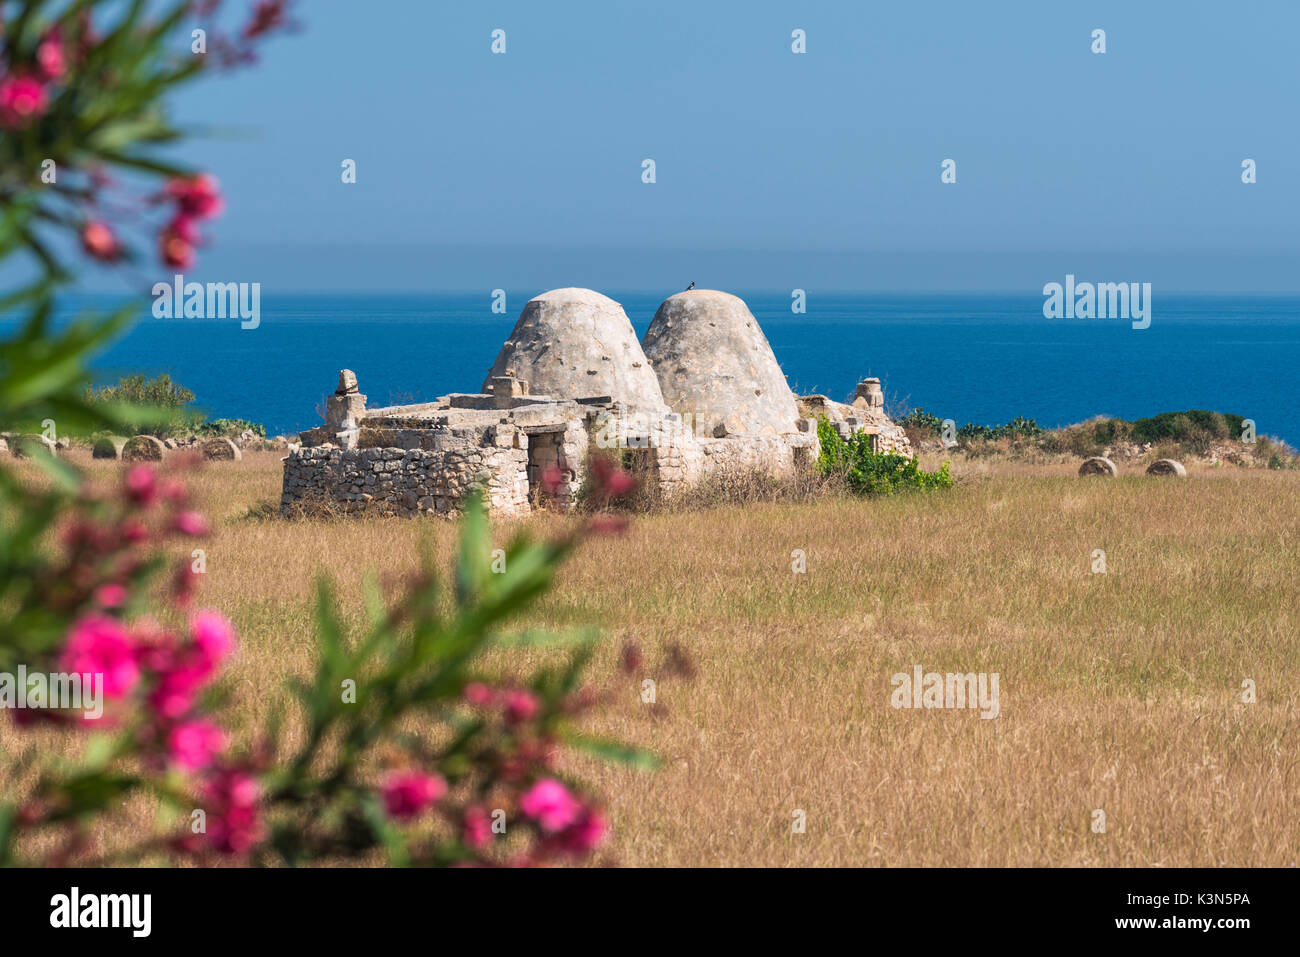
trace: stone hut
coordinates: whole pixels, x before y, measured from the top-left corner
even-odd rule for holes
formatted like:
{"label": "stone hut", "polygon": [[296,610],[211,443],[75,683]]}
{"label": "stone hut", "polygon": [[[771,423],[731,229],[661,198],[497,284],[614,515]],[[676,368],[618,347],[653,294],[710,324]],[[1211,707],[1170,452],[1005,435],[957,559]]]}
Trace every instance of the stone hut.
{"label": "stone hut", "polygon": [[544,293],[527,302],[508,340],[503,345],[481,388],[484,394],[509,385],[518,394],[571,398],[606,396],[633,410],[658,413],[666,410],[659,382],[637,339],[631,323],[620,304],[589,289],[565,288]]}
{"label": "stone hut", "polygon": [[698,415],[708,435],[720,438],[730,435],[780,435],[794,432],[799,414],[795,400],[765,336],[744,302],[731,294],[710,290],[694,290],[676,294],[662,303],[644,337],[643,346],[654,366],[664,397],[674,411]]}
{"label": "stone hut", "polygon": [[694,430],[705,459],[704,469],[729,468],[760,468],[779,474],[810,458],[816,447],[815,423],[804,418],[764,334],[743,300],[727,293],[711,290],[691,290],[670,297],[660,306],[641,344],[655,369],[664,396],[671,410],[693,420]]}
{"label": "stone hut", "polygon": [[550,291],[529,301],[477,394],[451,393],[428,403],[369,409],[353,373],[344,369],[327,404],[325,425],[301,433],[302,446],[285,457],[282,510],[370,510],[403,515],[456,513],[470,488],[480,487],[492,512],[517,516],[539,506],[569,508],[578,496],[592,450],[612,450],[670,497],[680,488],[718,470],[758,468],[777,474],[817,456],[816,415],[825,415],[842,430],[872,429],[888,447],[908,452],[905,435],[885,417],[878,383],[863,382],[852,406],[821,397],[794,397],[759,326],[742,300],[722,292],[694,291],[669,297],[640,344],[621,305],[593,290],[568,288]]}

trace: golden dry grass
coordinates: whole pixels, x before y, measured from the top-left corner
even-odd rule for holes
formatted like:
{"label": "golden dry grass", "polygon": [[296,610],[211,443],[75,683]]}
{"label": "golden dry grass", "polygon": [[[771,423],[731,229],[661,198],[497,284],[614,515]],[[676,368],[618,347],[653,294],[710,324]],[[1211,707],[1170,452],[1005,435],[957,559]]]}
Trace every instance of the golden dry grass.
{"label": "golden dry grass", "polygon": [[[1079,479],[1072,467],[957,462],[953,491],[869,501],[835,498],[809,504],[768,504],[643,517],[622,538],[594,541],[568,565],[533,619],[539,624],[600,623],[608,636],[592,677],[626,691],[593,721],[597,729],[656,751],[664,766],[649,774],[578,758],[571,763],[607,800],[614,825],[610,854],[627,865],[1287,865],[1300,858],[1296,691],[1300,686],[1300,472],[1194,470],[1189,479]],[[361,621],[359,574],[411,571],[421,540],[448,557],[455,528],[437,520],[285,521],[256,515],[279,497],[279,456],[260,453],[203,470],[194,483],[215,524],[202,600],[230,615],[243,641],[229,684],[240,702],[237,724],[247,735],[262,723],[289,675],[307,672],[312,657],[311,586],[318,571],[334,575],[353,620]],[[998,672],[1001,716],[984,721],[973,711],[891,709],[890,676],[918,665],[939,672]],[[692,683],[657,672],[670,644],[685,645],[699,670]],[[647,652],[643,675],[619,675],[617,647],[630,638]],[[657,709],[640,702],[641,679],[657,679]],[[793,549],[807,552],[807,574],[791,572]],[[1108,573],[1092,574],[1092,552],[1105,549]],[[1245,678],[1258,686],[1258,703],[1241,702]],[[796,808],[807,812],[807,833],[791,833]],[[1106,813],[1105,834],[1090,830],[1095,808]],[[540,531],[563,518],[532,519]]]}

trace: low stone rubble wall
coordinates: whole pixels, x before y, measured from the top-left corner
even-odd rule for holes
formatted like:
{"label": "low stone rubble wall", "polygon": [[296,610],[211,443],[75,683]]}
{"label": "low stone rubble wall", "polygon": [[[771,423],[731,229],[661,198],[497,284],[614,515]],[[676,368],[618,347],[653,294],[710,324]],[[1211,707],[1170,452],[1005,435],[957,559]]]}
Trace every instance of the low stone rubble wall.
{"label": "low stone rubble wall", "polygon": [[522,515],[528,511],[527,450],[513,447],[466,447],[433,451],[416,449],[376,448],[343,450],[336,448],[305,448],[290,452],[285,459],[281,509],[287,513],[341,510],[347,513],[366,511],[407,516],[425,513],[451,516],[458,511],[471,488],[480,487],[492,512],[502,515]]}

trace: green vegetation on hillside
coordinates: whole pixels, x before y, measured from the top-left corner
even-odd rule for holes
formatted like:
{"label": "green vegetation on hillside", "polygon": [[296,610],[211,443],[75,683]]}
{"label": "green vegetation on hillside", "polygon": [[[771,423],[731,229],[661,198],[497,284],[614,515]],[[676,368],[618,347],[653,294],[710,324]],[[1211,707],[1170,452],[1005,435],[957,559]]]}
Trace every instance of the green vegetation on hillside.
{"label": "green vegetation on hillside", "polygon": [[88,403],[104,407],[127,405],[156,412],[156,424],[141,431],[163,438],[187,434],[209,437],[218,436],[236,436],[245,431],[251,431],[265,439],[265,426],[242,419],[219,418],[209,420],[204,413],[186,407],[196,399],[194,393],[164,373],[148,380],[143,374],[132,374],[119,379],[117,384],[97,387],[87,386],[83,397]]}
{"label": "green vegetation on hillside", "polygon": [[[969,423],[953,430],[949,438],[962,451],[974,455],[1027,452],[1074,455],[1084,457],[1100,455],[1109,450],[1126,450],[1131,454],[1150,454],[1160,457],[1221,456],[1241,464],[1262,464],[1272,468],[1297,467],[1297,455],[1285,443],[1252,433],[1242,415],[1201,410],[1162,413],[1130,421],[1113,417],[1103,417],[1056,429],[1044,430],[1032,419],[1017,417],[1006,424],[989,426]],[[898,419],[914,443],[944,439],[943,418],[916,408]]]}

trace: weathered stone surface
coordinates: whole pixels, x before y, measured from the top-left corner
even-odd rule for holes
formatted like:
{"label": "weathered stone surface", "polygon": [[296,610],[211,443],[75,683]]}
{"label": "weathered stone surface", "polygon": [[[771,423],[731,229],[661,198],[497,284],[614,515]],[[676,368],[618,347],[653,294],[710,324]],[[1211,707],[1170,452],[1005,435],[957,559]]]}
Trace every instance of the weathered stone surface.
{"label": "weathered stone surface", "polygon": [[589,289],[567,288],[545,292],[526,303],[508,341],[501,348],[481,390],[501,396],[503,387],[492,380],[507,376],[523,381],[530,394],[573,399],[591,396],[608,396],[635,409],[660,412],[665,406],[659,383],[622,307],[617,302]]}
{"label": "weathered stone surface", "polygon": [[1180,462],[1170,459],[1161,459],[1152,463],[1146,471],[1147,475],[1186,477],[1187,473],[1185,468]]}
{"label": "weathered stone surface", "polygon": [[329,396],[327,400],[325,431],[336,432],[357,427],[360,417],[365,410],[366,396],[356,392],[343,395]]}
{"label": "weathered stone surface", "polygon": [[92,457],[96,459],[109,459],[116,460],[122,458],[122,452],[127,440],[124,436],[104,436],[96,440],[92,448]]}
{"label": "weathered stone surface", "polygon": [[122,448],[121,457],[124,461],[162,461],[166,450],[163,442],[154,436],[144,435],[137,435],[128,440]]}
{"label": "weathered stone surface", "polygon": [[1098,456],[1086,459],[1080,466],[1078,474],[1082,476],[1091,475],[1100,475],[1112,477],[1117,476],[1117,469],[1115,465],[1110,459]]}
{"label": "weathered stone surface", "polygon": [[726,293],[709,290],[694,290],[673,295],[660,306],[641,344],[658,378],[663,395],[670,409],[681,414],[693,413],[713,437],[749,434],[776,435],[795,433],[800,416],[796,401],[761,329],[742,299]]}
{"label": "weathered stone surface", "polygon": [[220,437],[206,440],[200,448],[205,459],[212,460],[241,461],[242,457],[241,448],[228,438]]}
{"label": "weathered stone surface", "polygon": [[862,408],[871,409],[884,409],[884,398],[880,380],[876,378],[868,378],[859,382],[851,405]]}
{"label": "weathered stone surface", "polygon": [[486,385],[486,391],[495,397],[506,398],[516,398],[528,395],[528,382],[511,376],[500,376],[498,377],[491,377]]}
{"label": "weathered stone surface", "polygon": [[355,374],[352,370],[344,369],[340,370],[338,382],[335,393],[337,395],[344,395],[359,392],[358,380]]}
{"label": "weathered stone surface", "polygon": [[285,458],[281,508],[285,513],[331,511],[350,513],[365,511],[408,516],[423,513],[451,516],[459,511],[468,492],[480,487],[491,510],[500,515],[519,515],[529,511],[528,452],[524,449],[473,446],[467,443],[457,449],[441,451],[390,449],[342,449],[322,447],[291,450]]}
{"label": "weathered stone surface", "polygon": [[55,442],[39,434],[25,434],[16,437],[12,445],[12,453],[15,457],[22,458],[29,457],[34,454],[46,454],[50,456],[55,456],[57,452],[57,447]]}
{"label": "weathered stone surface", "polygon": [[860,383],[852,404],[839,403],[819,394],[797,397],[800,413],[812,422],[808,427],[815,435],[817,419],[826,418],[843,437],[859,430],[871,434],[873,451],[912,455],[912,449],[905,429],[888,418],[882,404],[873,404],[871,384],[879,381],[867,379]]}

